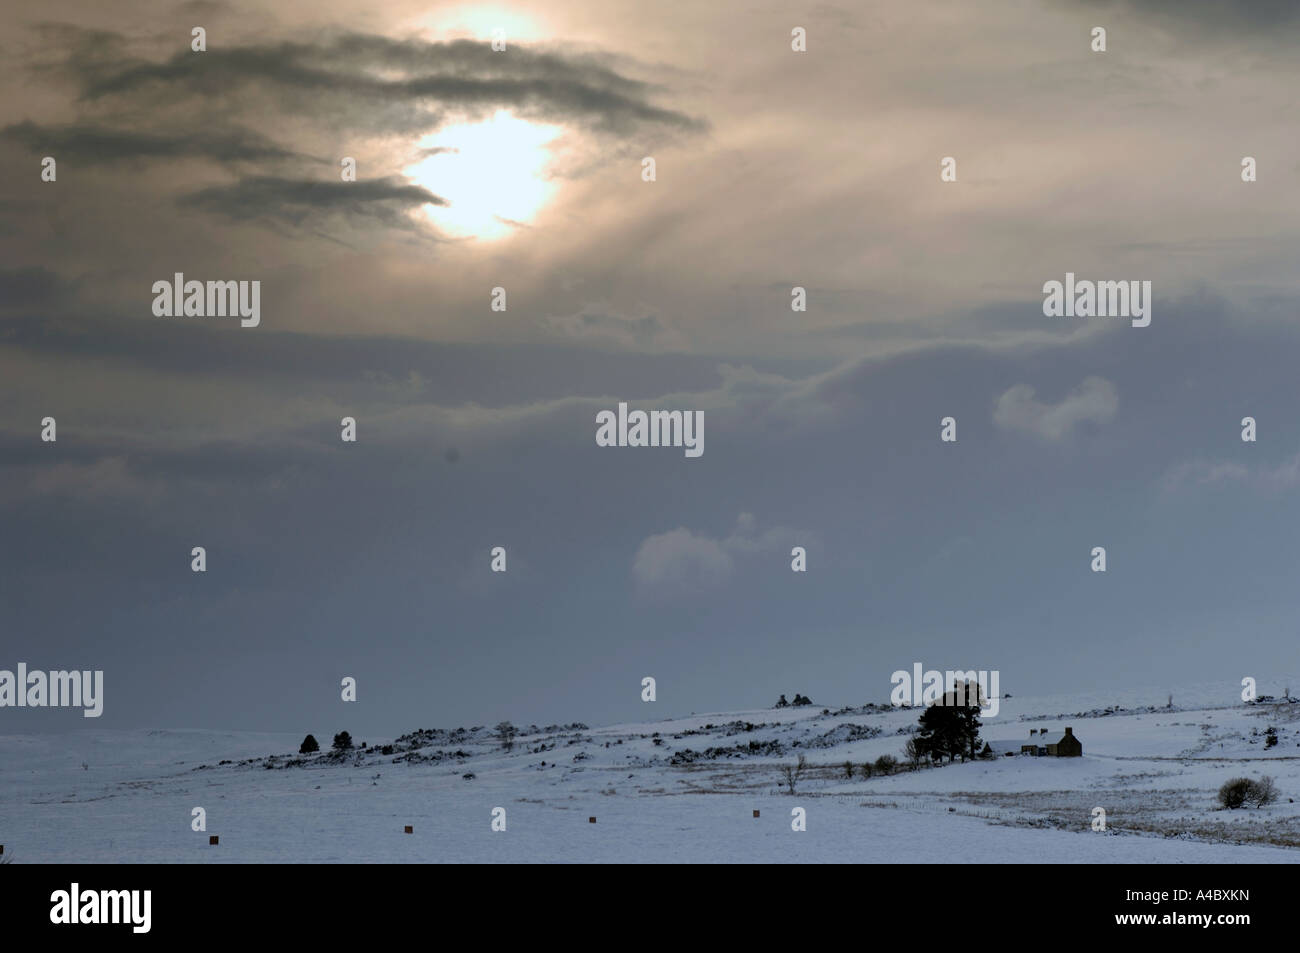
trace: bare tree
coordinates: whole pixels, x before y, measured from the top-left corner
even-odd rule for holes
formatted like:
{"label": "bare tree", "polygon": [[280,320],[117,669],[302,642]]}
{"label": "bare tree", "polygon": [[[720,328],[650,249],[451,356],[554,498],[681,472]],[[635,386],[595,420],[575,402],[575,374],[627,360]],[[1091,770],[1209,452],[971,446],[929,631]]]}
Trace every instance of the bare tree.
{"label": "bare tree", "polygon": [[807,768],[807,764],[805,756],[800,754],[796,765],[784,765],[782,768],[782,774],[785,782],[791,795],[796,794],[796,785],[804,774]]}
{"label": "bare tree", "polygon": [[1272,777],[1264,776],[1255,782],[1254,788],[1248,798],[1260,808],[1276,801],[1278,797],[1278,792]]}
{"label": "bare tree", "polygon": [[504,751],[508,752],[513,749],[517,730],[510,721],[502,721],[495,727],[496,735]]}
{"label": "bare tree", "polygon": [[917,770],[925,756],[925,752],[924,747],[917,738],[913,737],[906,742],[904,749],[904,754],[908,761],[912,770]]}

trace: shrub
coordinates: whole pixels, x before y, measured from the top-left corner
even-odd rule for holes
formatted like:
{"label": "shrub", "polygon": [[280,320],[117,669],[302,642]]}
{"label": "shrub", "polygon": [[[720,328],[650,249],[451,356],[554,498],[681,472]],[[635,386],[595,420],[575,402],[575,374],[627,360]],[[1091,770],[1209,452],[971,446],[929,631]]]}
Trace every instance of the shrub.
{"label": "shrub", "polygon": [[1235,809],[1242,807],[1245,803],[1250,780],[1246,778],[1235,778],[1229,780],[1222,785],[1218,793],[1218,801],[1224,808]]}
{"label": "shrub", "polygon": [[306,754],[314,753],[319,751],[319,744],[312,734],[308,734],[300,745],[299,754]]}
{"label": "shrub", "polygon": [[353,748],[353,742],[349,732],[345,731],[335,734],[332,745],[333,749],[340,751],[345,751]]}
{"label": "shrub", "polygon": [[1250,804],[1261,807],[1276,801],[1278,794],[1273,780],[1270,776],[1257,780],[1246,778],[1233,778],[1224,783],[1218,793],[1218,800],[1223,807],[1230,809],[1237,809]]}
{"label": "shrub", "polygon": [[897,761],[892,755],[882,755],[876,761],[874,767],[877,772],[883,774],[888,775],[893,773],[897,765]]}
{"label": "shrub", "polygon": [[852,763],[849,760],[844,763],[845,778],[850,780],[853,778],[854,770]]}
{"label": "shrub", "polygon": [[793,796],[796,792],[796,787],[807,769],[807,764],[805,756],[800,753],[796,765],[786,765],[782,766],[781,771],[784,782],[788,788],[789,794]]}

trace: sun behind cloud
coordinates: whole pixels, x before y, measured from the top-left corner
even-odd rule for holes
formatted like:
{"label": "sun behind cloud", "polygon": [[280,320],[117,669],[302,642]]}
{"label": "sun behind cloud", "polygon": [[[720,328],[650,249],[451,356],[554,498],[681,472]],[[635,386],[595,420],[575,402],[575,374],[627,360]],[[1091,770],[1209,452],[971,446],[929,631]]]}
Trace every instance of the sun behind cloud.
{"label": "sun behind cloud", "polygon": [[484,121],[450,126],[418,142],[423,158],[403,171],[413,182],[448,200],[448,206],[425,205],[424,212],[431,221],[450,236],[486,240],[500,239],[521,225],[527,225],[554,194],[558,186],[544,175],[549,157],[548,145],[562,132],[562,127],[522,120],[503,108]]}
{"label": "sun behind cloud", "polygon": [[428,35],[455,39],[466,38],[488,42],[495,36],[504,38],[508,44],[540,41],[552,36],[553,30],[547,21],[535,12],[529,12],[498,4],[467,3],[420,15],[402,24],[403,28],[413,28]]}

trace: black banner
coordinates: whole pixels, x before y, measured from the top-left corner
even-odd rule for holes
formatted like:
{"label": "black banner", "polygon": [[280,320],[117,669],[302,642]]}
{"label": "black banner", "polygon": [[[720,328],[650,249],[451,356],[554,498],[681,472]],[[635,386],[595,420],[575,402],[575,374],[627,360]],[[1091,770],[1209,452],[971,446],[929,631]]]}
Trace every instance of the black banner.
{"label": "black banner", "polygon": [[679,867],[671,869],[568,867],[560,876],[538,867],[462,866],[451,876],[410,865],[359,866],[253,865],[189,866],[8,866],[0,903],[6,937],[75,935],[79,942],[240,939],[340,940],[347,937],[372,938],[421,923],[474,930],[506,921],[551,936],[573,935],[583,924],[689,928],[708,934],[713,927],[733,937],[758,929],[810,929],[817,921],[866,931],[919,923],[962,931],[978,928],[981,936],[1034,939],[1062,930],[1073,939],[1137,932],[1181,942],[1194,933],[1231,943],[1263,927],[1271,935],[1291,919],[1282,907],[1294,886],[1294,868],[1211,865],[1151,867],[1081,866],[1007,866],[963,863],[956,857],[950,866],[865,866],[860,869],[798,870],[789,867]]}

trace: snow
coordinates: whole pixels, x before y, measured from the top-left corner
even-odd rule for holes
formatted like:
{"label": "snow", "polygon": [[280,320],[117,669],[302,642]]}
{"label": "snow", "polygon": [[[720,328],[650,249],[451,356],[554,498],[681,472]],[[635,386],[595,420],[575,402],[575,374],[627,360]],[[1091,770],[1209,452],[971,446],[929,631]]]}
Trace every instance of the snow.
{"label": "snow", "polygon": [[[490,729],[423,735],[401,742],[388,757],[373,748],[333,763],[324,754],[298,759],[299,734],[203,731],[77,731],[59,735],[0,736],[0,843],[15,862],[938,862],[1287,863],[1299,860],[1300,812],[1300,704],[1244,704],[1220,692],[1176,692],[1172,710],[1164,698],[1005,698],[999,718],[986,721],[982,738],[1023,744],[1032,728],[1049,727],[1052,742],[1068,724],[1085,747],[1082,759],[1007,757],[864,778],[860,766],[885,754],[898,758],[920,711],[879,706],[823,715],[821,706],[719,713],[588,729],[522,729],[513,751],[503,752]],[[1230,776],[1273,776],[1283,796],[1267,808],[1219,810],[1214,793]],[[785,791],[781,771],[803,753],[810,766],[793,797]],[[807,831],[791,831],[793,807],[807,811]],[[506,808],[507,831],[491,830],[492,809]],[[193,807],[206,809],[207,831],[191,830]],[[1091,830],[1096,807],[1106,810],[1107,832]],[[1264,729],[1277,729],[1279,744],[1265,749]]]}

